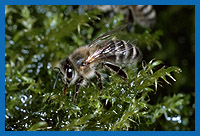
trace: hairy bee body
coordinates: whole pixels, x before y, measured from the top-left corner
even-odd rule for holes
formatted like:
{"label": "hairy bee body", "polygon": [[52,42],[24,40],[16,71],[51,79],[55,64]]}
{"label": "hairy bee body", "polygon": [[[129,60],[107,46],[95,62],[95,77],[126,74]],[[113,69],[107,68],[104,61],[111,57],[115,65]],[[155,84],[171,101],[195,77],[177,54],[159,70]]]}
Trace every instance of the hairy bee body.
{"label": "hairy bee body", "polygon": [[[71,54],[62,62],[61,61],[61,66],[65,66],[64,62],[66,62],[66,60],[70,62],[75,71],[75,75],[73,79],[72,84],[77,80],[79,76],[82,76],[84,78],[89,79],[95,76],[95,72],[98,71],[99,68],[102,68],[102,64],[106,62],[106,63],[110,63],[119,65],[124,64],[129,64],[137,61],[141,59],[141,53],[139,49],[132,43],[126,42],[128,41],[118,40],[109,40],[111,41],[106,41],[106,42],[100,45],[96,46],[92,48],[88,47],[89,46],[84,46],[77,49]],[[93,54],[95,54],[95,51],[97,51],[101,49],[106,45],[110,45],[110,46],[108,49],[101,53],[103,53],[108,52],[107,57],[105,57],[102,59],[100,59],[95,62],[84,66],[83,63],[87,58]],[[62,70],[67,69],[63,67]]]}
{"label": "hairy bee body", "polygon": [[76,83],[77,87],[76,88],[76,92],[74,96],[74,104],[76,101],[76,97],[79,91],[79,88],[86,85],[90,79],[96,76],[98,80],[98,86],[100,91],[102,88],[101,78],[101,74],[100,73],[103,68],[106,68],[114,72],[127,81],[127,76],[125,72],[118,66],[120,65],[133,63],[138,61],[142,58],[142,54],[138,48],[136,47],[136,43],[134,42],[130,42],[122,40],[112,40],[110,36],[111,36],[111,34],[126,27],[126,25],[124,25],[109,32],[99,37],[90,44],[80,47],[75,50],[68,56],[63,60],[61,62],[59,68],[60,72],[58,72],[62,75],[62,79],[65,85],[65,88],[68,88],[70,84],[71,85]]}
{"label": "hairy bee body", "polygon": [[156,21],[156,12],[152,5],[132,5],[130,6],[129,7],[129,8],[135,21],[143,27],[147,28],[150,27],[154,26]]}
{"label": "hairy bee body", "polygon": [[152,5],[94,5],[90,6],[86,6],[87,10],[96,9],[96,8],[106,13],[112,11],[116,13],[122,13],[124,15],[126,23],[127,22],[135,24],[133,25],[137,24],[145,28],[150,28],[154,26],[156,22],[156,11]]}
{"label": "hairy bee body", "polygon": [[[89,79],[95,76],[95,72],[97,64],[98,63],[93,63],[89,65],[85,66],[83,66],[83,62],[90,56],[92,52],[89,50],[88,46],[85,46],[81,47],[77,49],[71,54],[70,54],[68,58],[69,58],[69,59],[73,65],[76,73],[77,73],[77,77],[78,77],[82,76],[83,78],[88,80]],[[85,85],[85,83],[82,84]],[[75,78],[76,80],[76,77]]]}

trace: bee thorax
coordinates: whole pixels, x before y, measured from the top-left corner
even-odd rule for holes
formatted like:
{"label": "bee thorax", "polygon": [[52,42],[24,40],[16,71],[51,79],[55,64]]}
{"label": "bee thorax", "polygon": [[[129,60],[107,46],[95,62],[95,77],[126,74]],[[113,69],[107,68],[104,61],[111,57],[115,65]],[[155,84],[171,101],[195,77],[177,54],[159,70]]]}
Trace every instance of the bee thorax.
{"label": "bee thorax", "polygon": [[80,72],[80,73],[84,78],[89,79],[93,78],[95,75],[95,68],[94,67],[92,68],[88,68],[81,71]]}

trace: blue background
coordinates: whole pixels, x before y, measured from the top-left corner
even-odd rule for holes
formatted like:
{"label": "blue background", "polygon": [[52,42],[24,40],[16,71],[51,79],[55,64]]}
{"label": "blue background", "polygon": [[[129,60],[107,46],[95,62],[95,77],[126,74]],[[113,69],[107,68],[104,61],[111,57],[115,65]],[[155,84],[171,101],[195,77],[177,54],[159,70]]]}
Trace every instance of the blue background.
{"label": "blue background", "polygon": [[[120,135],[128,136],[137,135],[144,136],[155,135],[153,136],[160,135],[164,136],[166,135],[185,136],[194,135],[200,135],[200,98],[200,83],[199,85],[200,77],[200,63],[198,63],[200,58],[200,4],[200,0],[122,0],[94,0],[73,0],[69,1],[65,0],[1,0],[0,5],[0,65],[0,104],[0,136],[16,136],[31,135],[29,136],[36,135],[44,135],[53,136],[60,135],[58,136],[65,135],[72,135],[74,136],[78,135],[97,136],[107,135],[111,136]],[[195,131],[154,131],[156,132],[150,131],[135,131],[137,132],[131,131],[127,132],[119,131],[111,132],[85,131],[81,132],[63,131],[56,132],[54,131],[39,131],[35,132],[15,131],[5,131],[5,5],[142,5],[195,5],[195,97]]]}

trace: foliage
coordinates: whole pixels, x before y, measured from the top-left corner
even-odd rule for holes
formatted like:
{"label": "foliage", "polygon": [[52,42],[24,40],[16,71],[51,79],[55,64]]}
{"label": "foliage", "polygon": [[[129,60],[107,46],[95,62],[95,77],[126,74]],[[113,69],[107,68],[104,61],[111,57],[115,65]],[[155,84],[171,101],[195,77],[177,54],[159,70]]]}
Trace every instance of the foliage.
{"label": "foliage", "polygon": [[[124,23],[124,18],[122,14],[114,14],[112,18],[98,10],[93,10],[85,12],[81,6],[6,6],[5,19],[6,23],[5,28],[6,32],[5,37],[5,108],[5,126],[6,130],[27,130],[31,131],[38,130],[60,130],[64,131],[69,130],[194,130],[194,103],[192,99],[194,96],[194,83],[189,83],[189,88],[191,92],[184,91],[184,84],[179,82],[183,77],[187,82],[194,82],[194,79],[187,79],[189,72],[183,67],[169,66],[173,58],[178,63],[178,59],[168,56],[160,61],[158,56],[160,52],[164,57],[167,50],[163,47],[162,36],[168,35],[166,29],[158,24],[161,28],[150,29],[146,29],[136,26],[136,33],[131,33],[124,32],[126,38],[131,40],[138,39],[138,47],[140,47],[144,55],[143,61],[137,65],[132,65],[126,68],[129,78],[129,87],[123,80],[113,73],[108,73],[106,70],[104,76],[103,96],[99,96],[98,88],[94,79],[88,88],[82,88],[78,96],[77,105],[72,104],[75,85],[68,89],[66,97],[63,92],[64,87],[61,80],[59,79],[55,90],[53,87],[57,73],[53,68],[62,59],[73,50],[92,41],[97,36]],[[180,6],[178,12],[183,12],[188,9],[192,14],[195,9],[185,6]],[[175,12],[176,6],[170,6],[165,9],[169,10],[173,13],[164,16],[169,18]],[[177,44],[171,38],[169,41],[170,47]],[[174,74],[181,72],[181,68],[184,71],[180,74]],[[164,62],[169,62],[168,67]],[[155,49],[158,47],[164,51]],[[159,12],[164,13],[157,7]],[[174,84],[176,79],[178,83]],[[158,18],[162,19],[158,14]]]}

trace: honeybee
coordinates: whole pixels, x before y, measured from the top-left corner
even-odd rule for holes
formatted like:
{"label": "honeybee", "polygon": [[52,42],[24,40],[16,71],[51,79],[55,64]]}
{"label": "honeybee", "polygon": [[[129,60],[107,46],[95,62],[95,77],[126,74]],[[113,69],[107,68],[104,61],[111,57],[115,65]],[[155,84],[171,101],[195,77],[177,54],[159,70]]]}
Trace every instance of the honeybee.
{"label": "honeybee", "polygon": [[73,101],[74,105],[76,102],[78,93],[79,93],[80,88],[86,86],[91,79],[95,77],[97,77],[98,84],[98,88],[100,91],[100,95],[102,95],[102,78],[100,72],[102,68],[106,68],[109,70],[114,72],[127,82],[127,75],[119,66],[119,65],[133,63],[138,61],[142,59],[142,54],[138,47],[136,47],[136,42],[132,42],[121,40],[113,40],[111,36],[114,33],[126,27],[126,25],[123,25],[99,37],[88,45],[80,47],[75,50],[68,56],[63,60],[60,63],[59,67],[58,67],[60,75],[62,76],[62,80],[65,84],[65,88],[64,92],[66,95],[66,92],[67,88],[71,85],[76,84],[76,88]]}
{"label": "honeybee", "polygon": [[113,11],[115,13],[122,13],[124,15],[125,21],[125,22],[134,24],[133,25],[129,27],[133,27],[134,30],[134,25],[137,24],[145,28],[150,28],[154,26],[156,22],[156,12],[153,6],[151,5],[90,5],[85,7],[88,10],[96,9],[96,8],[104,12],[104,13],[108,13]]}
{"label": "honeybee", "polygon": [[152,5],[129,5],[130,15],[128,16],[131,16],[133,21],[131,21],[137,23],[141,26],[145,28],[149,28],[154,26],[156,21],[156,12]]}

